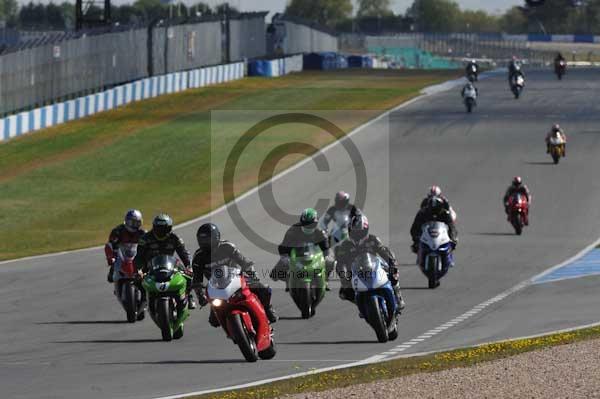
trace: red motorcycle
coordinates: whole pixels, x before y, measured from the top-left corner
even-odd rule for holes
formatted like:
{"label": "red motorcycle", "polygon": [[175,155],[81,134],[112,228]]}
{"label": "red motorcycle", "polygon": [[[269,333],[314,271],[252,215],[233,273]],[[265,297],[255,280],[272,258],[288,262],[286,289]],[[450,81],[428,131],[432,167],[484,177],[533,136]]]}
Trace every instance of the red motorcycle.
{"label": "red motorcycle", "polygon": [[241,273],[241,269],[222,265],[213,267],[207,290],[207,296],[211,304],[211,309],[215,314],[217,319],[229,338],[237,345],[248,362],[255,362],[259,358],[267,360],[274,357],[276,353],[275,344],[272,337],[272,330],[263,306],[257,297],[250,289],[245,278]]}
{"label": "red motorcycle", "polygon": [[125,310],[128,322],[132,323],[136,321],[140,321],[144,319],[144,308],[143,293],[140,284],[140,277],[134,263],[134,259],[137,252],[137,244],[121,244],[118,251],[117,261],[115,262],[114,281],[114,293],[124,309]]}
{"label": "red motorcycle", "polygon": [[517,235],[521,235],[523,228],[526,224],[525,221],[528,221],[529,204],[526,197],[522,194],[516,193],[509,198],[508,203],[509,220],[511,224],[514,228]]}

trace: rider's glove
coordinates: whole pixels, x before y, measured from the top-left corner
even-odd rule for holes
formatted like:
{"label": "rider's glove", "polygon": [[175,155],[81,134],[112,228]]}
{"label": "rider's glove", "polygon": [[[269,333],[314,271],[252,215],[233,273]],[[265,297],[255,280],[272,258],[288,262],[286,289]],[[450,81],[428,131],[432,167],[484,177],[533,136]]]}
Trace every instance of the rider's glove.
{"label": "rider's glove", "polygon": [[107,258],[107,262],[109,267],[113,266],[115,264],[116,260],[115,258]]}

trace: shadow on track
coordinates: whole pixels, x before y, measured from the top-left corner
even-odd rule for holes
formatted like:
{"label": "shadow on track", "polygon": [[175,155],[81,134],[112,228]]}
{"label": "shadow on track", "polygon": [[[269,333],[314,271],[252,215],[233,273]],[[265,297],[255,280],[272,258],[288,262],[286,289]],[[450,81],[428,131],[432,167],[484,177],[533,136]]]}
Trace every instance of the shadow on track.
{"label": "shadow on track", "polygon": [[311,341],[289,342],[278,342],[277,345],[333,345],[337,345],[350,344],[348,345],[357,344],[373,344],[378,342],[373,340],[369,341],[359,341],[355,340],[353,341]]}
{"label": "shadow on track", "polygon": [[410,286],[408,287],[401,287],[401,290],[432,290],[426,286]]}
{"label": "shadow on track", "polygon": [[89,321],[58,321],[44,322],[34,323],[37,325],[55,325],[53,324],[60,325],[84,325],[107,324],[124,324],[129,323],[125,320],[91,320]]}
{"label": "shadow on track", "polygon": [[279,320],[302,320],[304,319],[300,316],[281,316],[280,315]]}
{"label": "shadow on track", "polygon": [[134,343],[151,343],[164,342],[160,339],[117,339],[113,340],[79,340],[57,341],[53,341],[49,343],[62,344],[85,343],[101,343],[112,344],[125,343],[129,344]]}
{"label": "shadow on track", "polygon": [[475,233],[475,235],[484,236],[515,236],[515,233],[513,232],[485,232],[483,233]]}
{"label": "shadow on track", "polygon": [[525,162],[525,164],[530,165],[553,165],[555,164],[551,161],[538,161],[536,162]]}
{"label": "shadow on track", "polygon": [[242,359],[225,359],[223,360],[176,360],[154,361],[148,361],[146,362],[142,361],[120,362],[111,362],[91,363],[89,364],[96,365],[167,365],[190,364],[221,364],[248,363]]}

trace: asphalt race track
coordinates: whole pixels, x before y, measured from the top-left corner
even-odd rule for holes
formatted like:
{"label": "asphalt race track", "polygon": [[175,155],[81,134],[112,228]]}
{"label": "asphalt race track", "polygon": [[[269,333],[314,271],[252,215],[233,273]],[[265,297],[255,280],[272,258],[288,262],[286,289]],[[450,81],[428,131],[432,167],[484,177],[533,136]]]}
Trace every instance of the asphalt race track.
{"label": "asphalt race track", "polygon": [[[232,385],[370,358],[441,325],[511,287],[571,257],[600,237],[600,132],[599,71],[571,71],[561,82],[549,71],[530,72],[523,98],[513,100],[503,74],[480,82],[479,105],[472,114],[466,114],[457,89],[427,97],[391,114],[389,132],[386,117],[352,137],[364,160],[368,178],[368,194],[365,206],[372,230],[393,247],[401,265],[401,281],[408,306],[400,319],[400,337],[394,342],[379,345],[371,328],[361,319],[353,305],[339,300],[335,289],[329,292],[313,320],[297,320],[300,315],[280,283],[273,283],[275,305],[282,319],[274,326],[278,352],[274,360],[248,364],[222,331],[207,325],[208,310],[194,310],[181,340],[163,344],[158,328],[148,319],[129,326],[106,281],[101,249],[0,264],[0,384],[4,398],[147,398]],[[599,276],[529,286],[461,323],[409,348],[405,353],[433,350],[560,329],[600,321]],[[458,212],[460,241],[456,257],[457,263],[436,291],[426,289],[427,281],[414,264],[415,256],[409,252],[409,228],[422,196],[430,184],[440,184]],[[311,161],[272,183],[279,206],[290,212],[298,212],[321,198],[331,198],[338,189],[356,190],[352,162],[339,145],[326,152],[332,171],[318,173]],[[513,175],[522,175],[533,192],[531,224],[520,238],[514,235],[504,216],[501,198]],[[247,223],[269,240],[279,241],[285,227],[272,221],[254,193],[240,201],[239,208]],[[264,274],[278,258],[255,247],[238,230],[224,211],[211,218],[220,225],[225,237],[237,243],[245,254],[255,260]],[[556,167],[545,152],[544,134],[557,121],[565,128],[569,141],[566,158]],[[178,230],[193,251],[196,223]]]}

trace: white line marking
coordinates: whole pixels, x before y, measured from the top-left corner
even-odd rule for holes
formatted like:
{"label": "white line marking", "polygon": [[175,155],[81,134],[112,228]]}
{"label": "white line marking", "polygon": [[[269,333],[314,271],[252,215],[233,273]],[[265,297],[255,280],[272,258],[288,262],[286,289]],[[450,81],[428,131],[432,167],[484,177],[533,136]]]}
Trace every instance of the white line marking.
{"label": "white line marking", "polygon": [[[174,227],[175,230],[183,228],[208,218],[224,210],[233,203],[238,203],[247,197],[254,194],[264,187],[275,182],[311,161],[315,157],[321,155],[336,146],[351,138],[353,136],[365,130],[372,125],[387,117],[391,114],[431,95],[424,92],[427,88],[424,88],[421,92],[422,94],[399,105],[377,116],[354,129],[340,139],[331,143],[318,151],[310,157],[304,159],[268,180],[237,197],[233,200],[206,214],[179,224]],[[104,245],[87,248],[32,256],[8,260],[0,261],[0,265],[59,256],[63,255],[96,250],[103,248]]]}
{"label": "white line marking", "polygon": [[[572,257],[563,262],[544,271],[516,285],[488,300],[476,306],[448,322],[436,328],[436,329],[446,329],[461,323],[467,320],[476,314],[480,313],[484,309],[531,285],[533,285],[535,280],[552,272],[557,269],[573,262],[582,257],[595,248],[600,244],[600,238]],[[408,342],[418,343],[424,341],[422,338],[428,333],[426,333]]]}

